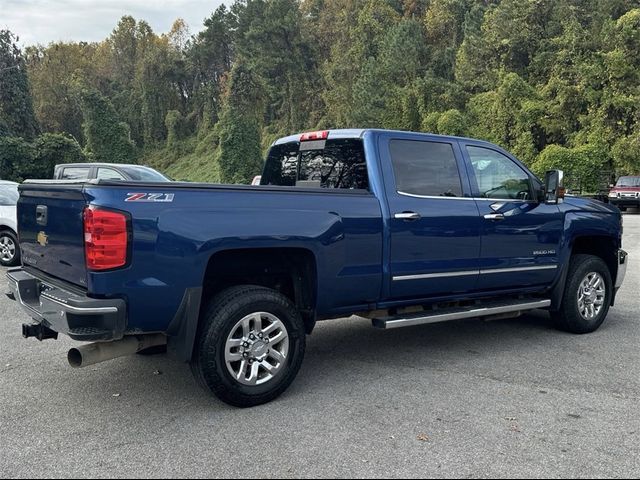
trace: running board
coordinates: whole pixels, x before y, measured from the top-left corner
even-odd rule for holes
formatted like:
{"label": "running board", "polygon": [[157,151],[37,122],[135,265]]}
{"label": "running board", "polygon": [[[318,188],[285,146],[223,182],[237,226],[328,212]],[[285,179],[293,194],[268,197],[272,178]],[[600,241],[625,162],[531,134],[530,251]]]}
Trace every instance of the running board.
{"label": "running board", "polygon": [[443,322],[471,318],[484,317],[550,307],[552,300],[546,299],[544,300],[513,301],[509,303],[503,303],[493,302],[482,307],[476,305],[468,307],[461,307],[446,309],[434,310],[425,315],[426,311],[416,314],[393,317],[376,318],[372,319],[372,323],[375,328],[386,329],[390,329]]}

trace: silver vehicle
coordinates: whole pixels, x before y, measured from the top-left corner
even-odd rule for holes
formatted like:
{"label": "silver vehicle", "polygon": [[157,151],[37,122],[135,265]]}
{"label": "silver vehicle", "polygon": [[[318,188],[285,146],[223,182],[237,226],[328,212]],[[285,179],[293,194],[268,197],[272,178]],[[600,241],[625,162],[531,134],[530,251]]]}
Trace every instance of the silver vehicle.
{"label": "silver vehicle", "polygon": [[17,218],[16,209],[17,201],[19,196],[17,187],[18,183],[0,180],[0,264],[3,266],[14,266],[20,263],[20,250],[18,246],[17,232]]}

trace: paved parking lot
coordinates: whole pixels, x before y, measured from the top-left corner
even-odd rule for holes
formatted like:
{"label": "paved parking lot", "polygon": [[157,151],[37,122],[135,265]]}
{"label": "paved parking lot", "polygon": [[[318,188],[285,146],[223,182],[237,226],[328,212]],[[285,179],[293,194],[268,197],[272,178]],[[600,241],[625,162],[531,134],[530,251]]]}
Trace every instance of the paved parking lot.
{"label": "paved parking lot", "polygon": [[321,324],[309,339],[307,357],[297,381],[279,401],[250,410],[231,409],[198,389],[187,366],[160,356],[123,358],[83,370],[72,370],[66,363],[66,352],[73,342],[66,339],[41,343],[21,339],[19,326],[26,318],[13,301],[0,298],[0,477],[170,477],[175,476],[214,477],[371,477],[634,477],[640,475],[640,300],[637,287],[640,281],[640,215],[625,215],[625,248],[632,254],[627,280],[604,328],[590,336],[574,336],[554,331],[545,312],[535,313],[518,319],[492,322],[469,321],[389,331],[376,331],[363,319],[348,319]]}

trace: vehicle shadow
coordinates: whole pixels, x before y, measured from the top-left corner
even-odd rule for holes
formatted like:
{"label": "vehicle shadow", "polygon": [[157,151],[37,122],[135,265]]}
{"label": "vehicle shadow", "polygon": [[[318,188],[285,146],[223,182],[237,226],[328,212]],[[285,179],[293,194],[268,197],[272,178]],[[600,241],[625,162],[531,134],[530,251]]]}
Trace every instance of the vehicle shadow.
{"label": "vehicle shadow", "polygon": [[[547,312],[533,312],[518,318],[488,322],[476,319],[383,331],[371,328],[369,320],[356,317],[320,323],[313,335],[309,336],[305,360],[299,376],[284,397],[291,400],[298,395],[334,386],[341,387],[346,381],[358,383],[358,371],[366,368],[381,384],[405,370],[419,367],[440,370],[456,365],[463,369],[477,364],[480,359],[515,353],[520,356],[547,344],[550,338],[564,335],[554,329]],[[166,355],[125,357],[85,369],[69,378],[69,386],[80,380],[85,383],[85,393],[95,397],[92,401],[101,402],[112,392],[126,401],[128,395],[134,404],[160,410],[175,408],[176,404],[193,408],[226,410],[230,408],[215,399],[196,384],[187,365],[173,360]]]}

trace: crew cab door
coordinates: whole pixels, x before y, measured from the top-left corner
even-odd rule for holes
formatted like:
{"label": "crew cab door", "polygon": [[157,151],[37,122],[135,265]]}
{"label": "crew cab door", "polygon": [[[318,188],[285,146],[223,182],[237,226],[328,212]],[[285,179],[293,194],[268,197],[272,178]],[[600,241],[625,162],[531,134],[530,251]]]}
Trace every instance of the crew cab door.
{"label": "crew cab door", "polygon": [[554,280],[558,270],[559,245],[563,228],[563,218],[557,205],[549,205],[538,200],[536,192],[540,184],[531,173],[503,150],[480,143],[460,142],[466,160],[469,176],[480,213],[482,228],[482,243],[480,259],[480,276],[478,286],[480,290],[502,290],[549,284]]}
{"label": "crew cab door", "polygon": [[379,140],[380,157],[388,206],[389,259],[386,286],[386,298],[392,301],[438,297],[442,297],[475,290],[479,272],[480,238],[480,221],[478,209],[475,202],[471,197],[470,185],[458,144],[441,138],[407,133],[389,133],[381,136]]}

